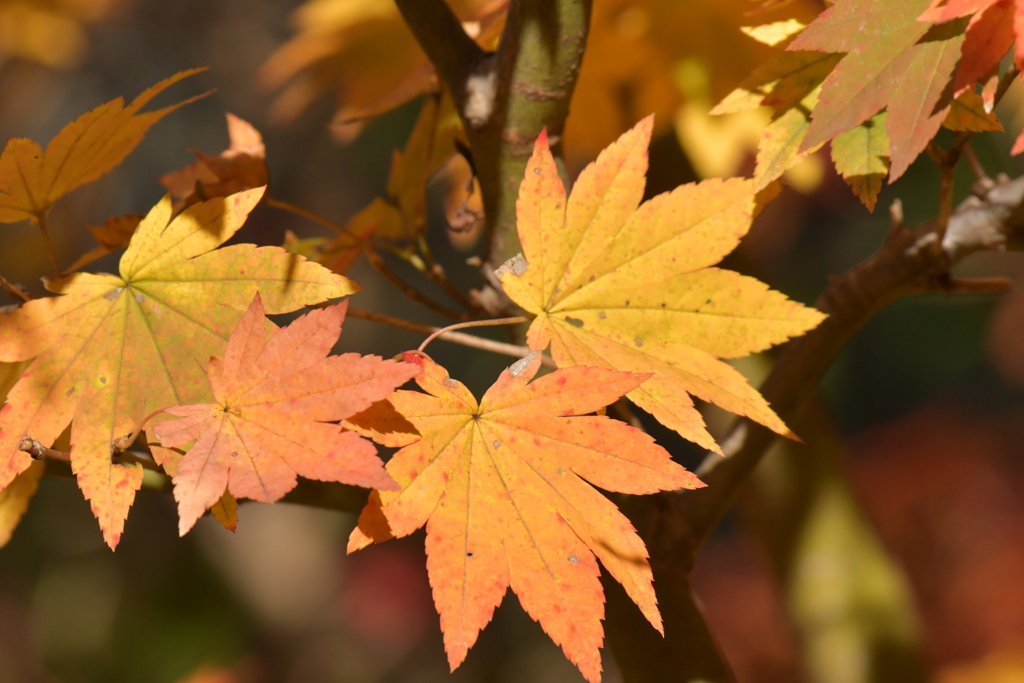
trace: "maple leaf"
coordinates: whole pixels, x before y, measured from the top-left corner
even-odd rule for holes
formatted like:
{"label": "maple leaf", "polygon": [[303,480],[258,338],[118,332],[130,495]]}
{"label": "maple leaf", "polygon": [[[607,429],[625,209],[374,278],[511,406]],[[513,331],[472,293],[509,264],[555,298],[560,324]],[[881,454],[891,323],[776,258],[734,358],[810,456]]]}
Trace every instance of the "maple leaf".
{"label": "maple leaf", "polygon": [[994,113],[988,110],[982,97],[971,87],[960,95],[952,102],[943,126],[954,131],[984,132],[991,131],[1003,132],[1003,127]]}
{"label": "maple leaf", "polygon": [[646,549],[627,518],[605,497],[585,482],[612,491],[638,494],[704,486],[643,432],[604,416],[586,416],[638,387],[647,375],[581,366],[561,369],[531,382],[542,363],[536,351],[504,371],[479,403],[468,390],[427,357],[411,352],[403,356],[424,369],[415,379],[426,393],[399,391],[387,399],[423,436],[394,455],[385,468],[401,486],[401,492],[377,491],[350,539],[350,552],[380,538],[382,529],[401,538],[426,525],[427,568],[452,670],[462,662],[510,586],[528,612],[591,683],[599,680],[604,597],[595,556],[623,587],[658,631],[662,631]]}
{"label": "maple leaf", "polygon": [[505,293],[536,317],[526,337],[532,350],[550,347],[558,367],[583,364],[654,374],[651,379],[629,393],[629,398],[681,435],[711,450],[719,450],[692,401],[692,395],[748,417],[786,435],[787,429],[756,390],[732,367],[718,360],[759,351],[810,330],[824,318],[820,312],[793,302],[754,279],[712,266],[732,250],[750,227],[758,204],[753,180],[710,180],[682,186],[639,205],[643,194],[652,121],[649,117],[625,134],[580,174],[568,202],[544,133],[537,140],[522,183],[517,204],[518,230],[527,264],[515,260],[501,270]]}
{"label": "maple leaf", "polygon": [[[28,507],[30,500],[37,491],[38,483],[44,472],[44,462],[35,462],[26,470],[17,476],[0,494],[0,547],[6,546],[14,531]],[[5,400],[9,390],[14,386],[26,366],[25,362],[17,363],[0,363],[0,401]]]}
{"label": "maple leaf", "polygon": [[205,96],[201,95],[158,110],[140,113],[141,108],[170,85],[205,69],[192,69],[177,74],[144,91],[127,108],[120,97],[96,108],[67,125],[48,143],[45,153],[33,139],[9,138],[0,158],[0,223],[11,223],[43,216],[60,197],[85,184],[95,181],[115,167],[139,144],[150,127],[172,111]]}
{"label": "maple leaf", "polygon": [[815,50],[834,53],[847,53],[824,83],[800,150],[806,151],[852,129],[884,109],[888,110],[887,126],[890,143],[890,183],[900,177],[937,132],[946,116],[952,96],[950,87],[960,58],[966,25],[948,24],[934,27],[917,19],[928,6],[930,0],[841,0],[821,14],[786,48],[792,51]]}
{"label": "maple leaf", "polygon": [[124,522],[142,478],[141,467],[111,461],[111,441],[133,430],[138,421],[155,408],[207,401],[210,389],[204,371],[209,356],[223,352],[228,336],[257,290],[271,313],[281,313],[357,291],[357,284],[279,248],[240,244],[214,250],[236,232],[264,192],[261,188],[195,205],[171,221],[171,197],[166,197],[142,220],[120,262],[119,275],[78,273],[46,282],[48,290],[60,296],[32,300],[0,320],[0,361],[35,359],[12,390],[0,415],[0,486],[4,486],[30,465],[30,457],[16,448],[25,433],[48,446],[72,422],[71,465],[111,548],[118,544]]}
{"label": "maple leaf", "polygon": [[177,171],[163,175],[158,180],[178,201],[174,207],[178,211],[200,201],[216,197],[224,197],[246,190],[267,185],[270,176],[265,159],[265,147],[260,132],[249,123],[228,112],[226,116],[230,143],[229,148],[217,156],[209,156],[193,149],[199,159],[191,165]]}
{"label": "maple leaf", "polygon": [[882,112],[832,140],[831,147],[832,157],[836,168],[869,210],[873,211],[884,179],[889,170],[889,142],[886,132],[887,112]]}
{"label": "maple leaf", "polygon": [[42,461],[33,461],[29,468],[21,473],[6,487],[0,493],[0,547],[4,546],[9,542],[14,531],[28,507],[30,501],[37,491],[39,482],[44,473],[45,465]]}
{"label": "maple leaf", "polygon": [[153,431],[166,449],[194,443],[176,466],[173,477],[175,498],[179,505],[180,532],[183,536],[206,510],[221,500],[226,490],[233,496],[272,504],[296,486],[298,476],[386,490],[398,488],[385,471],[373,445],[356,433],[328,423],[348,418],[370,407],[419,372],[419,366],[351,353],[327,357],[340,334],[348,302],[304,315],[266,340],[263,304],[258,293],[228,341],[224,358],[211,358],[207,369],[214,402],[170,407],[164,412],[182,419],[160,422]]}

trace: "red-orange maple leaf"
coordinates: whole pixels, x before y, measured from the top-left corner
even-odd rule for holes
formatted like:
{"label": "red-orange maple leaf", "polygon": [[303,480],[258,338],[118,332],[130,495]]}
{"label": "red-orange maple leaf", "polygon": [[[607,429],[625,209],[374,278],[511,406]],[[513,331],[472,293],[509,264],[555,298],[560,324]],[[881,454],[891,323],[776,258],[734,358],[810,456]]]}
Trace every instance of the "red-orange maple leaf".
{"label": "red-orange maple leaf", "polygon": [[215,403],[172,407],[165,411],[182,419],[160,422],[154,430],[164,447],[179,447],[195,441],[179,464],[173,478],[182,534],[186,533],[206,510],[220,500],[226,489],[234,496],[272,504],[296,486],[297,476],[388,490],[398,488],[377,458],[375,447],[359,435],[332,424],[368,408],[419,372],[419,366],[351,353],[327,357],[340,334],[348,302],[309,313],[266,339],[266,322],[261,298],[258,294],[229,340],[224,358],[212,358],[207,369]]}
{"label": "red-orange maple leaf", "polygon": [[[427,567],[452,669],[460,664],[510,585],[523,606],[591,682],[599,681],[604,597],[596,558],[618,580],[655,628],[662,629],[645,548],[626,516],[587,482],[607,490],[638,494],[703,486],[696,477],[671,460],[669,454],[644,432],[603,416],[586,416],[638,387],[649,375],[582,366],[567,367],[531,382],[541,365],[540,354],[536,352],[505,370],[479,403],[462,384],[451,379],[444,369],[422,355],[405,353],[406,360],[424,367],[416,381],[427,393],[398,391],[388,400],[423,436],[395,454],[386,467],[402,491],[374,494],[350,540],[350,551],[391,536],[405,536],[426,524]],[[364,413],[359,422],[373,421]],[[390,423],[377,431],[387,434]]]}

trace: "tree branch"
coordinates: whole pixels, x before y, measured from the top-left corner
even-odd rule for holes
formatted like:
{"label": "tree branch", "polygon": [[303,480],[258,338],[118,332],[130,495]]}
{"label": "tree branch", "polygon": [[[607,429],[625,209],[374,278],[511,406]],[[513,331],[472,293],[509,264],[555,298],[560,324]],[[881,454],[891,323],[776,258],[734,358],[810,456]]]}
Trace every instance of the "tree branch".
{"label": "tree branch", "polygon": [[547,127],[556,155],[560,156],[560,139],[585,48],[593,0],[511,0],[506,24],[497,54],[486,55],[468,37],[443,0],[398,0],[397,4],[424,51],[429,55],[446,87],[452,93],[469,140],[480,184],[492,247],[485,268],[493,269],[520,251],[515,218],[515,199],[535,139]]}
{"label": "tree branch", "polygon": [[[817,328],[785,345],[760,391],[787,424],[795,424],[825,371],[849,339],[877,312],[896,299],[910,294],[947,291],[951,266],[979,250],[1018,248],[1024,244],[1024,176],[1012,181],[1000,180],[984,199],[969,196],[950,216],[945,236],[940,241],[934,220],[912,231],[903,227],[898,204],[893,213],[893,228],[881,250],[831,283],[815,305],[830,316]],[[722,443],[725,458],[710,453],[698,471],[707,488],[623,499],[622,506],[647,543],[656,574],[678,568],[688,573],[698,550],[733,502],[777,434],[749,420],[740,420]],[[625,681],[661,680],[643,668],[624,672]]]}
{"label": "tree branch", "polygon": [[444,0],[396,0],[396,4],[419,44],[435,67],[440,78],[448,87],[459,110],[464,108],[468,94],[466,86],[470,76],[484,58],[486,54],[465,31],[459,19]]}

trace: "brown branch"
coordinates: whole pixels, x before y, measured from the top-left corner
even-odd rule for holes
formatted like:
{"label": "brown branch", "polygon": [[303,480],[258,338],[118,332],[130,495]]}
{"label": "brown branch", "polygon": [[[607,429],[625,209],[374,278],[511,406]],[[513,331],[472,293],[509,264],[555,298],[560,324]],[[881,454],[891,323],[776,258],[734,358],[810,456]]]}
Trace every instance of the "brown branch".
{"label": "brown branch", "polygon": [[[1015,180],[999,182],[984,199],[971,195],[951,213],[945,237],[938,238],[935,220],[910,231],[904,228],[900,210],[894,210],[894,226],[881,250],[840,277],[834,278],[815,305],[829,316],[818,328],[785,344],[761,392],[784,422],[795,425],[825,371],[850,338],[877,312],[896,299],[915,293],[947,291],[952,266],[976,251],[1024,247],[1024,176]],[[689,573],[697,551],[723,517],[777,435],[759,424],[741,419],[722,443],[725,458],[710,453],[697,472],[708,487],[697,490],[623,499],[622,506],[647,543],[656,579],[678,570]],[[658,680],[651,666],[623,674],[627,681]],[[648,638],[661,639],[651,628]],[[610,631],[610,644],[619,650]],[[680,637],[666,631],[666,638]]]}
{"label": "brown branch", "polygon": [[396,4],[420,45],[435,67],[441,79],[448,87],[458,108],[462,111],[470,95],[469,80],[474,71],[487,55],[467,34],[458,18],[444,0],[396,0]]}
{"label": "brown branch", "polygon": [[408,298],[444,316],[458,320],[464,316],[435,302],[407,283],[387,265],[383,258],[367,244],[363,250],[370,264],[390,282],[394,285]]}

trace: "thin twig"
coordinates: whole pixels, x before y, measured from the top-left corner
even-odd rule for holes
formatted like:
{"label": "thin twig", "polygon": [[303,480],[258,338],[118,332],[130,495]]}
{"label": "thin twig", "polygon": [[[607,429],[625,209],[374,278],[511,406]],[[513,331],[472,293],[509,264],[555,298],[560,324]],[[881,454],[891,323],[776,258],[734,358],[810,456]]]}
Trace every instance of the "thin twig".
{"label": "thin twig", "polygon": [[337,231],[352,239],[354,243],[345,248],[352,247],[363,244],[365,241],[353,233],[345,226],[313,212],[276,198],[266,194],[263,199],[263,203],[268,206],[289,212]]}
{"label": "thin twig", "polygon": [[114,439],[111,445],[113,451],[124,452],[134,443],[138,436],[150,419],[164,412],[166,408],[161,408],[152,412],[143,418],[136,427],[130,434]]}
{"label": "thin twig", "polygon": [[436,331],[421,343],[417,350],[422,352],[431,341],[441,335],[455,330],[476,327],[506,325],[518,324],[528,322],[532,319],[525,316],[516,316],[504,318],[463,322],[454,324]]}
{"label": "thin twig", "polygon": [[33,299],[33,298],[23,286],[11,282],[2,276],[0,276],[0,287],[15,297],[26,303]]}
{"label": "thin twig", "polygon": [[473,309],[473,304],[467,295],[452,284],[444,272],[443,268],[435,260],[422,234],[418,238],[418,250],[425,266],[424,275],[440,286],[452,298],[467,308]]}
{"label": "thin twig", "polygon": [[61,278],[61,271],[57,263],[51,240],[47,228],[45,218],[45,213],[40,213],[35,216],[35,221],[39,227],[43,236],[49,258],[56,278]]}
{"label": "thin twig", "polygon": [[[19,450],[28,454],[35,460],[49,459],[69,463],[71,462],[71,453],[67,451],[62,451],[47,447],[37,440],[27,435],[22,437],[19,444]],[[113,457],[119,460],[127,462],[140,464],[146,469],[164,474],[163,468],[154,461],[151,456],[143,452],[133,451],[125,451]]]}
{"label": "thin twig", "polygon": [[[415,323],[379,313],[349,308],[347,314],[349,316],[428,335],[439,332],[437,339],[521,359],[532,351],[529,347],[505,343],[452,331],[445,331],[446,328],[439,328]],[[544,355],[541,361],[546,367],[557,367],[550,356]]]}
{"label": "thin twig", "polygon": [[465,31],[458,18],[444,0],[396,0],[396,4],[420,45],[433,63],[442,81],[449,85],[449,89],[458,108],[462,109],[467,97],[466,82],[473,71],[486,54]]}
{"label": "thin twig", "polygon": [[977,180],[982,181],[992,182],[991,178],[989,177],[977,156],[972,147],[969,144],[964,147],[963,154],[970,166]]}
{"label": "thin twig", "polygon": [[363,251],[371,265],[402,292],[406,297],[423,305],[440,314],[457,320],[462,318],[462,315],[435,302],[415,288],[408,284],[389,267],[380,255],[375,252],[369,245],[364,245]]}

